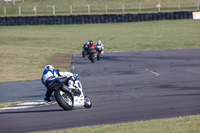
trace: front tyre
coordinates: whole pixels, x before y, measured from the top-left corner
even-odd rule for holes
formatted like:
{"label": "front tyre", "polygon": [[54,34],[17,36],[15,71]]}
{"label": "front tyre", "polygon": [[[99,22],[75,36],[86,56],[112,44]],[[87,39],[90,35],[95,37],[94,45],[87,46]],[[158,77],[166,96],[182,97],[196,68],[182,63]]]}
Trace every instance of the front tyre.
{"label": "front tyre", "polygon": [[55,91],[54,95],[56,100],[60,107],[61,107],[65,110],[72,110],[73,108],[73,103],[70,97],[64,92],[58,89],[58,90]]}
{"label": "front tyre", "polygon": [[90,54],[89,58],[91,61],[91,63],[94,63],[95,59],[95,56],[92,54]]}
{"label": "front tyre", "polygon": [[92,107],[92,103],[86,94],[84,101],[84,107],[87,108],[91,108]]}

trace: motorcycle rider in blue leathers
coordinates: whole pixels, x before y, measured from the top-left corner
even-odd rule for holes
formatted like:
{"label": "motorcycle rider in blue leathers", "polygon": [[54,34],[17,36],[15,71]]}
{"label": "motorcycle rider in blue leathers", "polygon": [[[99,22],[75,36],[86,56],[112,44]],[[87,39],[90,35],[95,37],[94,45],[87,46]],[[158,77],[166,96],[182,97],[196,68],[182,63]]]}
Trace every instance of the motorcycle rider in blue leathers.
{"label": "motorcycle rider in blue leathers", "polygon": [[[75,74],[68,72],[63,72],[57,69],[53,69],[55,68],[51,65],[46,65],[44,69],[43,74],[41,80],[43,84],[44,84],[46,88],[46,92],[44,98],[45,101],[47,102],[51,102],[50,97],[51,96],[53,92],[56,87],[60,87],[61,85],[70,92],[73,90],[71,89],[75,89],[73,85],[74,82],[77,76],[77,74]],[[65,82],[67,82],[67,87],[65,83]]]}

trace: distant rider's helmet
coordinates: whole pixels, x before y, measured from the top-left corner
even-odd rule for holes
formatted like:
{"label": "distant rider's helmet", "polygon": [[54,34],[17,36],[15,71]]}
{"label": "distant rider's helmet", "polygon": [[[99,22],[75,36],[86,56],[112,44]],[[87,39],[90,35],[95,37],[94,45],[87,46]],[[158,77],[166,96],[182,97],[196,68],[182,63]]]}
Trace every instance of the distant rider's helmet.
{"label": "distant rider's helmet", "polygon": [[46,65],[44,69],[51,70],[55,69],[54,68],[52,65]]}
{"label": "distant rider's helmet", "polygon": [[93,41],[90,40],[90,44],[93,44]]}
{"label": "distant rider's helmet", "polygon": [[92,40],[89,40],[87,43],[88,46]]}
{"label": "distant rider's helmet", "polygon": [[101,41],[99,40],[98,39],[97,44],[101,44]]}

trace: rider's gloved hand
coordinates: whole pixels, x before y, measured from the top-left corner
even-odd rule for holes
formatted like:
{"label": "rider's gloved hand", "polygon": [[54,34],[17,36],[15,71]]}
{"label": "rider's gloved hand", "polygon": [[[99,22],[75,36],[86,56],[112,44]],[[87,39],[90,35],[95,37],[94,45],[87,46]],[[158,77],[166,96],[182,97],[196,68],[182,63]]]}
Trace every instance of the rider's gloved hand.
{"label": "rider's gloved hand", "polygon": [[74,74],[72,77],[73,80],[76,80],[78,76],[78,74]]}

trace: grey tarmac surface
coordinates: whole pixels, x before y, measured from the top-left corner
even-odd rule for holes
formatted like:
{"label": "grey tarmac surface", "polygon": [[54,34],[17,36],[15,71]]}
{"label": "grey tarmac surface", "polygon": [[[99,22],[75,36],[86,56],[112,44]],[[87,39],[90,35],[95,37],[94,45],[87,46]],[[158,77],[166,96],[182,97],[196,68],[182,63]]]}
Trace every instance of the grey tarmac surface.
{"label": "grey tarmac surface", "polygon": [[0,83],[0,95],[1,93],[0,99],[0,103],[9,102],[21,101],[25,100],[32,101],[36,100],[41,99],[44,97],[45,89],[46,88],[42,85],[41,81],[26,81],[24,82],[14,82],[4,83]]}
{"label": "grey tarmac surface", "polygon": [[[82,58],[80,54],[75,54],[74,61],[75,68],[74,71],[79,74],[85,92],[86,92],[93,103],[92,109],[76,108],[71,111],[64,111],[56,104],[35,107],[31,108],[0,112],[0,126],[1,132],[24,132],[43,131],[63,129],[76,127],[85,126],[126,122],[164,118],[168,118],[175,117],[200,114],[200,108],[199,104],[200,98],[200,49],[182,49],[178,50],[163,50],[141,51],[119,52],[115,52],[105,53],[100,61],[92,63],[86,58]],[[41,89],[38,81],[35,85],[36,89]],[[32,94],[38,96],[42,94],[38,93],[39,94]],[[29,86],[33,86],[31,82]],[[21,95],[25,95],[22,92]]]}

